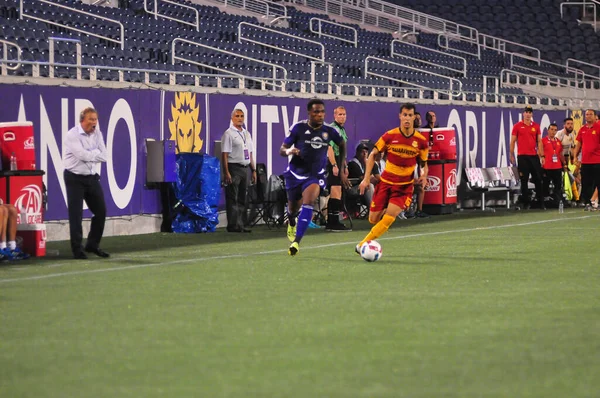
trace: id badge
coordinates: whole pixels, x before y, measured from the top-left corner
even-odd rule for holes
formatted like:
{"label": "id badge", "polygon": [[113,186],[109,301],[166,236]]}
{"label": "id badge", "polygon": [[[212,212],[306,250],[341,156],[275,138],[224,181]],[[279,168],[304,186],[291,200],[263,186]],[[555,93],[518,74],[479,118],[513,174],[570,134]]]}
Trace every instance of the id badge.
{"label": "id badge", "polygon": [[249,150],[248,149],[244,149],[244,158],[245,160],[249,160],[250,158],[249,154]]}
{"label": "id badge", "polygon": [[559,162],[558,161],[558,156],[555,154],[553,154],[552,158],[552,162],[555,163]]}

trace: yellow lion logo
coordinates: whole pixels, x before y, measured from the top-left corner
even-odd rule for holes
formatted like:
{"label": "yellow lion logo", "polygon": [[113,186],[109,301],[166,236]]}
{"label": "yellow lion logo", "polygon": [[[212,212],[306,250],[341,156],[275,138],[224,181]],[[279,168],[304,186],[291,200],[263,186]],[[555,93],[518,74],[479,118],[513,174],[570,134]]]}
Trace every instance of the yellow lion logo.
{"label": "yellow lion logo", "polygon": [[203,146],[203,141],[200,136],[202,125],[202,121],[199,120],[199,107],[196,103],[196,94],[185,92],[175,94],[175,104],[171,104],[171,115],[172,119],[169,120],[169,129],[171,134],[170,139],[176,141],[176,153],[200,152]]}
{"label": "yellow lion logo", "polygon": [[583,116],[583,111],[581,110],[573,110],[571,114],[571,118],[573,119],[574,128],[573,131],[577,134],[584,123]]}

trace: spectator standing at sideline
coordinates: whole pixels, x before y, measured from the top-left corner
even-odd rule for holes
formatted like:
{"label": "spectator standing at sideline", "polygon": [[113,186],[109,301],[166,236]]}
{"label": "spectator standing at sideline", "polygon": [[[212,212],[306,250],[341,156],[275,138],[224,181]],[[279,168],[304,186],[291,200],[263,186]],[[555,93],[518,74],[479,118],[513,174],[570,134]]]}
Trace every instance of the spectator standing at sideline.
{"label": "spectator standing at sideline", "polygon": [[566,162],[568,163],[572,150],[575,148],[575,142],[576,134],[574,131],[574,123],[572,117],[564,118],[564,123],[563,128],[556,133],[556,137],[561,143],[563,150],[563,156]]}
{"label": "spectator standing at sideline", "polygon": [[249,132],[244,126],[245,118],[244,112],[240,109],[235,109],[231,115],[231,122],[230,126],[224,133],[222,139],[222,165],[224,173],[225,192],[226,196],[227,232],[251,232],[251,230],[246,228],[248,223],[247,216],[247,198],[248,176],[248,168],[251,168],[251,181],[254,185],[257,176],[253,158],[253,142]]}
{"label": "spectator standing at sideline", "polygon": [[415,111],[415,113],[414,128],[416,129],[420,128],[422,122],[421,115],[418,111]]}
{"label": "spectator standing at sideline", "polygon": [[[327,180],[330,194],[327,205],[327,218],[325,231],[340,232],[351,231],[351,229],[345,226],[340,220],[340,211],[342,208],[342,187],[349,188],[347,163],[345,157],[341,158],[339,147],[333,140],[330,141],[327,156],[329,161],[327,165],[328,175]],[[344,127],[347,117],[346,109],[342,106],[338,106],[334,111],[334,121],[330,124],[339,134],[343,139],[347,143],[347,135]]]}
{"label": "spectator standing at sideline", "polygon": [[[107,161],[107,152],[101,131],[98,126],[98,115],[96,109],[88,107],[80,113],[80,124],[69,130],[63,142],[65,146],[63,154],[64,178],[66,189],[69,219],[70,239],[72,252],[75,259],[88,259],[84,251],[93,253],[100,257],[106,258],[111,256],[99,247],[105,225],[106,209],[104,195],[99,176],[101,163]],[[85,248],[82,246],[82,229],[83,203],[84,199],[93,216]]]}
{"label": "spectator standing at sideline", "polygon": [[557,128],[557,124],[553,123],[548,127],[548,135],[542,139],[543,154],[541,158],[541,161],[544,172],[544,192],[549,192],[549,186],[552,181],[554,189],[552,197],[557,205],[563,200],[563,193],[562,184],[563,180],[562,171],[567,169],[563,152],[561,141],[556,138]]}
{"label": "spectator standing at sideline", "polygon": [[597,120],[595,112],[591,109],[587,109],[585,113],[586,124],[580,128],[576,140],[576,146],[572,157],[576,160],[581,151],[581,181],[582,187],[581,194],[581,198],[585,205],[585,211],[592,211],[591,199],[595,189],[600,188],[600,124]]}
{"label": "spectator standing at sideline", "polygon": [[437,117],[435,113],[436,112],[429,110],[426,114],[426,118],[427,124],[422,127],[425,128],[431,129],[435,128],[438,128],[439,126],[437,123]]}
{"label": "spectator standing at sideline", "polygon": [[[290,134],[285,138],[280,148],[280,156],[291,157],[288,166],[284,174],[288,200],[288,228],[287,235],[291,243],[288,250],[289,256],[295,256],[299,251],[299,244],[308,227],[313,215],[313,205],[318,197],[321,189],[325,187],[325,175],[328,159],[328,142],[333,141],[339,146],[340,158],[346,159],[346,143],[337,130],[330,126],[324,124],[325,114],[325,106],[323,100],[313,99],[307,103],[308,120],[301,121],[293,125],[290,130]],[[340,173],[345,173],[343,164]]]}
{"label": "spectator standing at sideline", "polygon": [[[542,173],[540,159],[543,153],[541,141],[541,130],[539,125],[532,120],[533,110],[531,106],[526,106],[523,112],[523,120],[518,122],[513,126],[510,144],[510,158],[512,165],[517,164],[520,176],[521,188],[521,201],[525,210],[531,206],[528,184],[530,174],[535,184],[536,195],[540,208],[545,210],[543,190]],[[518,142],[518,165],[515,161],[515,146]]]}

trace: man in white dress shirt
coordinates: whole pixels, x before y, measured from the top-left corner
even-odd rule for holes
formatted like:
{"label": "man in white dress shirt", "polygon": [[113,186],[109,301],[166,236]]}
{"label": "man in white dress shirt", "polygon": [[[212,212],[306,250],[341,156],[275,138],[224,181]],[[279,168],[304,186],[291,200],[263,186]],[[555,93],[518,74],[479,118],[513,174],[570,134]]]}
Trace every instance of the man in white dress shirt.
{"label": "man in white dress shirt", "polygon": [[256,182],[256,170],[253,157],[253,142],[249,132],[244,126],[245,118],[244,112],[240,109],[235,109],[232,113],[230,128],[225,131],[222,137],[222,164],[225,187],[226,200],[227,228],[227,232],[252,232],[246,226],[248,222],[247,217],[247,202],[248,168],[250,168],[252,185]]}
{"label": "man in white dress shirt", "polygon": [[[98,115],[96,110],[92,108],[86,108],[80,114],[80,124],[69,130],[65,138],[65,147],[63,155],[64,177],[67,194],[71,248],[75,259],[87,259],[85,252],[90,252],[104,258],[109,257],[108,253],[102,250],[99,246],[103,233],[106,215],[106,207],[99,174],[101,162],[106,162],[107,156],[107,151],[101,132],[97,126],[98,122]],[[85,249],[82,245],[82,227],[83,205],[84,200],[93,215]]]}

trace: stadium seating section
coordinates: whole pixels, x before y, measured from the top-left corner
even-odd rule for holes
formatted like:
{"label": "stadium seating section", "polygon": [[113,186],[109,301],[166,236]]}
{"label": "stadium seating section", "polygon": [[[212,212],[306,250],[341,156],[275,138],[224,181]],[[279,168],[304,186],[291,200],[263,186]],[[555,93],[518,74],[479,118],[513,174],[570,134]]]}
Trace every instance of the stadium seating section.
{"label": "stadium seating section", "polygon": [[[311,81],[311,64],[307,56],[318,58],[319,49],[293,37],[304,38],[322,43],[325,48],[325,61],[332,66],[332,82],[340,84],[341,94],[386,96],[413,85],[426,88],[421,95],[432,99],[435,91],[452,95],[451,78],[462,84],[463,99],[474,102],[484,90],[483,76],[499,77],[502,70],[510,67],[507,55],[488,49],[481,50],[480,58],[467,53],[473,50],[474,43],[456,42],[448,49],[441,47],[438,33],[422,33],[414,36],[415,43],[405,43],[395,39],[392,34],[366,30],[357,25],[349,25],[358,31],[358,47],[352,45],[350,30],[334,25],[323,26],[329,34],[348,40],[318,36],[309,30],[310,18],[329,19],[325,14],[301,11],[288,2],[289,27],[268,27],[289,35],[277,34],[265,29],[246,26],[244,35],[275,47],[249,42],[238,43],[238,27],[241,22],[267,27],[261,18],[224,13],[216,6],[199,5],[181,0],[177,2],[197,8],[200,18],[200,30],[194,28],[195,12],[171,3],[159,2],[159,13],[191,23],[185,24],[153,16],[144,12],[144,0],[121,0],[118,8],[87,5],[77,0],[53,0],[54,3],[72,7],[92,15],[73,12],[49,3],[34,0],[23,2],[27,14],[85,31],[79,32],[30,18],[18,19],[19,0],[0,0],[0,37],[17,44],[23,49],[22,60],[46,62],[50,59],[48,37],[62,37],[80,40],[82,48],[81,65],[98,65],[97,80],[144,82],[144,73],[138,70],[153,70],[149,77],[151,83],[169,84],[169,72],[178,72],[175,84],[217,86],[217,79],[210,76],[229,71],[246,76],[245,87],[260,88],[261,80],[274,76],[270,65],[251,60],[257,59],[284,67],[287,71],[286,91],[301,91],[303,82]],[[577,15],[568,8],[565,19],[560,19],[559,0],[531,0],[525,6],[518,0],[504,0],[502,4],[481,0],[460,1],[454,0],[392,0],[397,5],[473,27],[480,32],[538,48],[543,59],[562,64],[570,57],[598,65],[600,58],[600,34],[595,33],[591,25],[577,23]],[[76,61],[73,43],[58,41],[55,45],[55,63],[75,65]],[[516,62],[560,77],[564,70],[551,64],[538,65],[521,58]],[[207,66],[180,61],[172,65],[172,42],[176,37],[203,44],[178,43],[175,51],[177,55]],[[117,24],[101,20],[94,15],[102,16],[122,22],[124,29],[125,46],[92,35],[104,36],[119,41],[121,32]],[[76,78],[76,69],[72,66],[55,67],[55,77]],[[520,88],[506,87],[499,92],[514,95],[515,101],[522,102],[526,100]],[[317,63],[315,82],[325,82],[328,78],[327,68]],[[32,65],[28,64],[8,73],[27,77],[32,74]],[[221,80],[223,87],[239,87],[239,78]],[[328,84],[318,83],[315,90],[321,93],[329,91]],[[16,48],[8,47],[10,59],[16,59]],[[40,76],[49,76],[48,66],[41,66]],[[368,68],[369,74],[365,74],[366,58],[371,57]],[[89,69],[84,69],[82,78],[89,78]],[[288,49],[299,53],[285,52],[273,47]],[[598,70],[591,69],[585,73],[598,74]],[[117,68],[126,68],[121,77]],[[193,74],[200,74],[198,83]]]}

